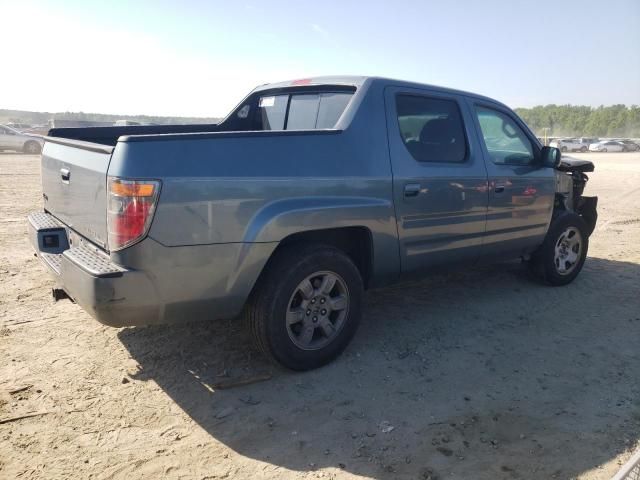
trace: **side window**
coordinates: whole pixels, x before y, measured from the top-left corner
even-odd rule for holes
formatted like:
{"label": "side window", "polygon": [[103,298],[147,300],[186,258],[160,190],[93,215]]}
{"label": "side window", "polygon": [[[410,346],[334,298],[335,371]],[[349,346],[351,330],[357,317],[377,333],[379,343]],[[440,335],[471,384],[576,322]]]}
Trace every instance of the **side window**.
{"label": "side window", "polygon": [[476,113],[481,129],[485,145],[488,152],[493,163],[498,164],[521,165],[528,165],[534,162],[534,156],[532,144],[524,132],[512,118],[507,115],[495,110],[489,108],[477,106]]}
{"label": "side window", "polygon": [[466,140],[460,111],[456,101],[405,94],[396,96],[397,114],[402,140],[414,159],[420,162],[435,162],[458,163],[465,161],[467,154]]}

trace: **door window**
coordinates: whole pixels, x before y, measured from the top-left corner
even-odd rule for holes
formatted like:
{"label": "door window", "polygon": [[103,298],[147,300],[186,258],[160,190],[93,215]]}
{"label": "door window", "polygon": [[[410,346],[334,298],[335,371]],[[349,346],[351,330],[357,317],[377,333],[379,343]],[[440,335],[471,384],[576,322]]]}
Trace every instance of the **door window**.
{"label": "door window", "polygon": [[418,162],[434,162],[457,163],[465,161],[467,150],[466,140],[460,111],[455,101],[414,95],[403,94],[396,96],[397,114],[402,139],[407,149]]}
{"label": "door window", "polygon": [[492,162],[496,164],[521,165],[528,165],[534,162],[533,146],[525,133],[511,117],[498,111],[489,108],[477,106],[476,113],[481,129],[484,142]]}

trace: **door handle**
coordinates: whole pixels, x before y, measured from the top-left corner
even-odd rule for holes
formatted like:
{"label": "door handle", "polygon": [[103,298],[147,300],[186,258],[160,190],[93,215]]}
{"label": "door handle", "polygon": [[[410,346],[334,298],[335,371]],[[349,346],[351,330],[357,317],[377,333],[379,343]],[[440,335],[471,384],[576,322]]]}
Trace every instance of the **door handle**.
{"label": "door handle", "polygon": [[496,185],[494,190],[496,194],[497,193],[501,193],[504,192],[505,188],[505,186],[503,185]]}
{"label": "door handle", "polygon": [[421,189],[421,185],[416,183],[411,183],[413,184],[406,184],[404,187],[404,196],[407,197],[416,197],[419,193]]}
{"label": "door handle", "polygon": [[65,168],[61,168],[60,171],[62,182],[68,184],[70,179],[70,170]]}

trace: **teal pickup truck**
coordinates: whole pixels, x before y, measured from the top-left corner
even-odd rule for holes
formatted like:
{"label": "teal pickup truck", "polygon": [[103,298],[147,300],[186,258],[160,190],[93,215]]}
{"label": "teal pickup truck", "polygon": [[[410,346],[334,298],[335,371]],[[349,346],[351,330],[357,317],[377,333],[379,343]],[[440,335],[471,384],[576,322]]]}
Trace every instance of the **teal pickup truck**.
{"label": "teal pickup truck", "polygon": [[546,283],[564,286],[577,276],[585,262],[590,234],[595,227],[597,198],[582,195],[592,163],[561,159],[559,150],[543,146],[511,109],[489,98],[454,90],[382,78],[360,77],[321,77],[260,86],[251,92],[221,123],[213,125],[145,126],[51,129],[42,150],[43,211],[29,215],[30,236],[36,252],[55,276],[54,298],[70,297],[102,323],[116,327],[244,316],[259,348],[290,369],[307,370],[328,363],[346,347],[366,310],[364,290],[420,276],[442,267],[470,267],[483,262],[523,258]]}

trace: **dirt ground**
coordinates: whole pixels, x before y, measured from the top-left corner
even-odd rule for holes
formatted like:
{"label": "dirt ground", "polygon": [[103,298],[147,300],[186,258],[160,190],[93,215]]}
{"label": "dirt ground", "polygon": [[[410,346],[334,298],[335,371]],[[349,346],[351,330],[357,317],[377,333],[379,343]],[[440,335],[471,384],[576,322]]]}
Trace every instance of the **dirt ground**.
{"label": "dirt ground", "polygon": [[[0,153],[0,479],[64,478],[125,479],[309,478],[440,479],[609,478],[640,444],[640,153],[571,155],[595,160],[597,168],[587,189],[600,197],[600,218],[583,272],[570,287],[553,288],[534,283],[520,263],[510,263],[432,277],[427,280],[367,293],[364,320],[354,342],[337,362],[319,370],[299,375],[273,367],[248,347],[248,338],[237,320],[173,327],[114,329],[100,325],[74,303],[51,301],[52,281],[33,254],[26,235],[25,215],[40,208],[39,157]],[[256,378],[269,380],[228,389],[218,387]],[[39,415],[5,422],[31,412]]]}

